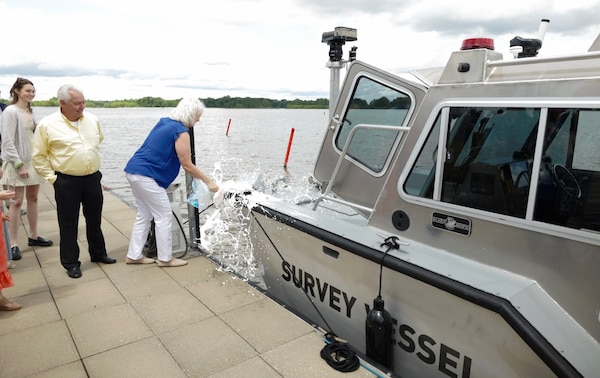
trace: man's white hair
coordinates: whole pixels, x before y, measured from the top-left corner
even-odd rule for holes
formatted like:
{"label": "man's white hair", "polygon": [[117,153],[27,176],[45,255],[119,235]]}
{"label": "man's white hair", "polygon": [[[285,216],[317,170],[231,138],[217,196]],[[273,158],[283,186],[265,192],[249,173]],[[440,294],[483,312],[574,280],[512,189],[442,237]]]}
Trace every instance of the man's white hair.
{"label": "man's white hair", "polygon": [[78,93],[82,95],[83,95],[83,91],[76,86],[71,84],[65,84],[60,87],[57,92],[57,99],[60,101],[70,101],[71,99],[71,91]]}

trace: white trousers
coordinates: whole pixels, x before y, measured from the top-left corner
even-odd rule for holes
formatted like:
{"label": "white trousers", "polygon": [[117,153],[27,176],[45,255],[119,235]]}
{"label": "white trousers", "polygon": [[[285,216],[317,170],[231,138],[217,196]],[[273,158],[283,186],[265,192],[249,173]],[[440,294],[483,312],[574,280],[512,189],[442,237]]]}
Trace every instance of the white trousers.
{"label": "white trousers", "polygon": [[142,251],[147,239],[150,229],[152,219],[154,219],[157,250],[157,256],[160,261],[166,262],[172,260],[172,210],[166,190],[158,185],[154,179],[136,174],[125,174],[130,185],[137,204],[137,213],[135,222],[132,231],[127,256],[131,259],[137,260],[143,257]]}

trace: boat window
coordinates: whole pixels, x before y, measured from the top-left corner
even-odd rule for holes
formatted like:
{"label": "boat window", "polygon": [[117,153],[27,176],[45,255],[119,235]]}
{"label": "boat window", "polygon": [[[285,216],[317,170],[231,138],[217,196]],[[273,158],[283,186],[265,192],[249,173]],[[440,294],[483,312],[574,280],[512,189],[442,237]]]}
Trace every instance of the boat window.
{"label": "boat window", "polygon": [[[357,125],[380,125],[399,126],[403,124],[412,101],[408,95],[383,84],[366,77],[361,77],[357,82],[346,112],[335,140],[336,146],[341,152],[351,131]],[[398,136],[398,131],[365,128],[356,131],[350,143],[347,155],[376,173],[382,171]]]}
{"label": "boat window", "polygon": [[495,108],[452,108],[451,119],[457,119],[448,132],[441,196],[442,201],[524,218],[526,212],[531,170],[540,113],[539,109],[493,107]]}
{"label": "boat window", "polygon": [[[448,116],[444,118],[441,111],[404,184],[404,190],[408,194],[487,211],[554,224],[566,227],[600,232],[600,114],[600,109],[477,107],[476,107],[456,107],[448,109]],[[445,141],[443,168],[438,194],[434,192],[439,141]],[[537,140],[544,141],[539,153],[540,168],[536,178],[532,179]],[[538,126],[542,111],[546,112],[546,124],[538,137]],[[528,215],[528,202],[530,198],[535,201]]]}
{"label": "boat window", "polygon": [[562,109],[548,109],[548,120],[545,128],[543,157],[538,182],[534,219],[571,228],[600,231],[600,151],[598,147],[600,143],[600,109]]}
{"label": "boat window", "polygon": [[[525,217],[537,130],[540,113],[540,109],[524,108],[490,107],[457,107],[449,109],[448,124],[445,129],[447,134],[442,140],[446,140],[440,196],[441,201],[514,216]],[[440,115],[432,132],[411,171],[404,187],[407,193],[432,199],[435,174],[435,161],[437,154],[437,146],[441,127]]]}
{"label": "boat window", "polygon": [[441,123],[441,116],[438,115],[435,124],[414,165],[404,185],[404,190],[409,194],[425,198],[432,198],[433,194],[433,185],[435,176],[436,168],[437,149]]}

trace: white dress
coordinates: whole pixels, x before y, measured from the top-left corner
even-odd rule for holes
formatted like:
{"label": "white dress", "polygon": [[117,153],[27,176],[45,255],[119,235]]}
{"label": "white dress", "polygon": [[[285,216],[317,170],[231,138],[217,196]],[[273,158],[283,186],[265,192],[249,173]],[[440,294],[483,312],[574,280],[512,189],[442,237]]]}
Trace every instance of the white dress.
{"label": "white dress", "polygon": [[[42,181],[33,166],[31,159],[26,161],[22,160],[28,172],[28,178],[20,178],[12,163],[5,160],[2,164],[3,173],[0,182],[1,185],[25,186],[39,185]],[[29,149],[30,151],[36,124],[35,120],[32,114],[19,110],[17,129],[22,127],[26,137],[26,141],[29,145]],[[2,135],[3,139],[9,136]],[[1,129],[5,129],[4,124]]]}

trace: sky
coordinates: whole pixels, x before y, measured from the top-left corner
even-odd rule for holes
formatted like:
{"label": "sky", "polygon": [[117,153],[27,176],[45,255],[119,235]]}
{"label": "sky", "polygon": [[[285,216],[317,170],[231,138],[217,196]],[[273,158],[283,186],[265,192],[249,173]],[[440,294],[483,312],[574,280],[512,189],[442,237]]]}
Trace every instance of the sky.
{"label": "sky", "polygon": [[600,32],[600,0],[506,0],[499,2],[472,0],[455,1],[433,0],[222,0],[215,1],[188,0],[59,0],[0,0],[0,28],[3,38],[0,48],[0,98],[8,99],[10,88],[19,75],[33,81],[37,92],[36,101],[54,98],[59,86],[67,83],[78,85],[89,100],[114,100],[153,97],[176,99],[189,96],[201,98],[238,97],[262,97],[280,100],[329,98],[330,71],[327,67],[329,46],[321,41],[322,34],[340,26],[357,29],[357,41],[344,44],[344,60],[352,46],[356,46],[359,60],[395,73],[421,68],[444,66],[452,51],[459,50],[463,39],[475,37],[493,38],[496,50],[510,60],[509,43],[514,36],[536,37],[541,19],[546,18],[550,21],[539,57],[586,52]]}

